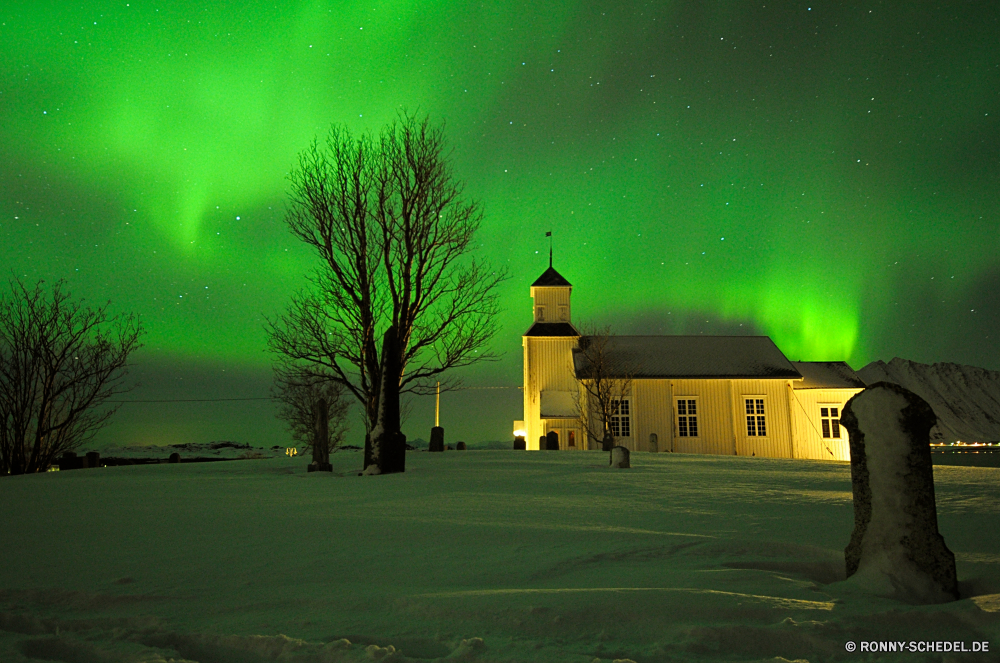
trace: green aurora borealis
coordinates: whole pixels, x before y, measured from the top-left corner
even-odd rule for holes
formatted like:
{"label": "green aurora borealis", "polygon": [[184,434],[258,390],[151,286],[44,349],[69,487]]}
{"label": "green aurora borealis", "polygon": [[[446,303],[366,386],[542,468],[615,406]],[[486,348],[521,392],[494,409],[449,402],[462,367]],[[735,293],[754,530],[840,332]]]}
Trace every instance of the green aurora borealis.
{"label": "green aurora borealis", "polygon": [[[334,123],[376,132],[404,107],[446,122],[456,175],[486,208],[481,252],[512,271],[504,290],[503,361],[465,372],[470,387],[521,384],[520,335],[531,321],[527,286],[547,267],[546,230],[555,234],[555,265],[574,285],[574,321],[612,324],[621,333],[767,333],[792,360],[847,360],[854,367],[895,356],[926,362],[951,361],[1000,370],[1000,6],[996,2],[930,3],[886,2],[665,2],[657,3],[363,2],[204,3],[7,2],[0,11],[0,264],[28,280],[66,278],[73,294],[141,313],[149,334],[136,371],[143,384],[130,399],[265,397],[270,377],[262,320],[282,309],[313,263],[284,227],[285,174],[301,150]],[[269,406],[253,405],[126,406],[99,439],[118,442],[242,441],[285,444]],[[452,394],[449,439],[505,439],[521,408],[518,389]],[[417,402],[408,435],[426,438],[433,416],[431,402]]]}

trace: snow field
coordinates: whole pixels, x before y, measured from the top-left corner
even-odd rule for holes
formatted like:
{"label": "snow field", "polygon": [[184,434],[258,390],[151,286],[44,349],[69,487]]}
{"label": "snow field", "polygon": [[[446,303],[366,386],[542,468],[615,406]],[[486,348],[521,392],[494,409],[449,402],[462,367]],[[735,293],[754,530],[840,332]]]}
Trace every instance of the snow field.
{"label": "snow field", "polygon": [[[462,660],[467,661],[660,661],[898,660],[898,654],[863,656],[844,651],[847,640],[988,640],[1000,652],[1000,469],[967,467],[935,467],[940,530],[956,557],[964,600],[938,606],[912,606],[868,595],[859,583],[844,580],[843,553],[853,526],[849,465],[841,463],[633,452],[631,470],[609,470],[605,452],[408,452],[406,474],[358,478],[361,456],[350,452],[331,455],[335,473],[307,473],[305,457],[195,464],[127,466],[0,479],[0,661],[215,663]],[[907,661],[942,661],[942,654],[906,654]]]}

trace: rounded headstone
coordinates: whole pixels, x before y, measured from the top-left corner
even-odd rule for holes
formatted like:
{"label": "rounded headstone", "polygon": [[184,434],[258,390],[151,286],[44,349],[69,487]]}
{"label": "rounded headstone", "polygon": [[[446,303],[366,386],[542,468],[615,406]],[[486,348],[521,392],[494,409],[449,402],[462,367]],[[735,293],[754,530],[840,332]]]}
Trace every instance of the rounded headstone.
{"label": "rounded headstone", "polygon": [[958,599],[958,590],[954,554],[949,550],[938,530],[929,433],[938,420],[931,407],[919,396],[896,384],[879,381],[851,398],[841,412],[841,425],[848,428],[855,523],[850,542],[845,550],[846,576],[857,576],[861,585],[874,593],[916,604],[939,603]]}
{"label": "rounded headstone", "polygon": [[550,431],[545,437],[546,443],[545,450],[553,450],[558,451],[560,447],[559,446],[559,437],[557,431]]}
{"label": "rounded headstone", "polygon": [[615,468],[630,468],[630,453],[627,448],[620,446],[614,446],[611,451],[610,467]]}
{"label": "rounded headstone", "polygon": [[466,444],[464,441],[460,441],[456,443],[456,450],[466,450]]}
{"label": "rounded headstone", "polygon": [[178,452],[174,452],[172,453],[171,453],[168,459],[168,463],[180,463],[180,455]]}

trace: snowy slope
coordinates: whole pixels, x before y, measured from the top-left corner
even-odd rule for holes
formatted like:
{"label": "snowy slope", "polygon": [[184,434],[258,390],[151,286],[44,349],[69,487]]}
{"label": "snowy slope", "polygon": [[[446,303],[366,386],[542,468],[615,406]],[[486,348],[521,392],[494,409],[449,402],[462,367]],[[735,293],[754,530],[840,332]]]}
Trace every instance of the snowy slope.
{"label": "snowy slope", "polygon": [[[988,641],[1000,649],[1000,468],[935,467],[940,530],[957,557],[963,601],[918,607],[869,596],[844,578],[844,552],[853,524],[849,466],[845,463],[634,452],[631,470],[609,470],[604,452],[467,451],[438,454],[408,452],[406,474],[359,478],[360,453],[333,454],[334,473],[306,473],[306,459],[285,457],[198,464],[127,466],[0,478],[0,661],[86,663],[313,663],[341,661],[489,661],[586,663],[696,661],[898,661],[901,654],[848,653],[846,641]],[[905,654],[906,661],[943,661],[943,655]],[[966,653],[957,661],[997,660]]]}
{"label": "snowy slope", "polygon": [[1000,441],[1000,373],[976,367],[947,363],[923,364],[894,357],[889,363],[875,361],[856,372],[868,384],[883,381],[896,383],[919,395],[931,405],[939,420],[938,426],[943,441],[983,442]]}

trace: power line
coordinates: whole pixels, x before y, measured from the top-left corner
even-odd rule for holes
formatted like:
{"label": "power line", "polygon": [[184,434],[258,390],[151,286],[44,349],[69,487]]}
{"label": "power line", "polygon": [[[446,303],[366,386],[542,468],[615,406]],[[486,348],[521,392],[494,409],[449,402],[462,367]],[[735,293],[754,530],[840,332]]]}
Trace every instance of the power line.
{"label": "power line", "polygon": [[[125,400],[110,400],[104,402],[111,403],[121,404],[132,403],[187,403],[210,402],[231,402],[254,401],[276,401],[280,398],[264,397],[252,397],[250,398],[226,398],[204,399],[147,399]],[[496,387],[461,387],[451,391],[477,390],[519,389],[522,387],[516,386],[500,386]]]}
{"label": "power line", "polygon": [[257,398],[230,398],[208,399],[161,399],[139,400],[110,400],[104,402],[113,403],[147,403],[202,402],[216,402],[239,401],[270,401],[279,399],[267,397]]}

